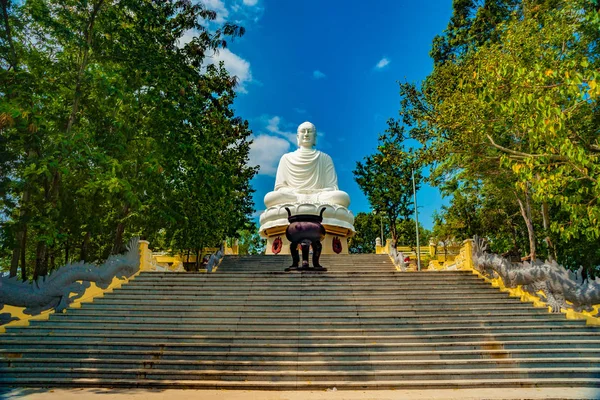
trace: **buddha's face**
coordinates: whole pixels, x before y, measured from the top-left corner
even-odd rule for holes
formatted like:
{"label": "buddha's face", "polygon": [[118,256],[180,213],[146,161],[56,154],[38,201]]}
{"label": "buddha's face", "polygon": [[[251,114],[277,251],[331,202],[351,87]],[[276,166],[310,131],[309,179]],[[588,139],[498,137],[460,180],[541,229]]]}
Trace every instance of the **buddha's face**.
{"label": "buddha's face", "polygon": [[313,124],[306,122],[298,126],[297,135],[297,139],[299,147],[308,148],[313,148],[316,143],[316,129]]}

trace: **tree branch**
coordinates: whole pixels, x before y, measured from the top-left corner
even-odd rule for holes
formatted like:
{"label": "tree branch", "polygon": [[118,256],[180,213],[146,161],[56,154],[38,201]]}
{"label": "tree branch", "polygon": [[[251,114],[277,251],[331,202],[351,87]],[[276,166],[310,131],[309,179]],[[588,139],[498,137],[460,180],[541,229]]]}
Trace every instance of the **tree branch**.
{"label": "tree branch", "polygon": [[93,35],[93,30],[96,18],[97,15],[104,1],[105,0],[100,0],[94,5],[85,34],[86,43],[84,49],[83,59],[79,69],[71,113],[68,120],[66,132],[70,133],[77,113],[81,96],[81,87],[83,78],[83,74],[87,66]]}
{"label": "tree branch", "polygon": [[16,52],[13,41],[8,12],[8,9],[10,4],[10,0],[0,0],[0,3],[2,7],[2,11],[5,28],[7,39],[12,56],[12,60],[9,64],[9,68],[17,69],[18,60]]}
{"label": "tree branch", "polygon": [[543,157],[547,157],[553,160],[568,161],[568,159],[562,156],[550,154],[531,154],[513,150],[502,146],[495,143],[492,137],[488,134],[486,135],[492,146],[504,152],[520,158],[530,158]]}

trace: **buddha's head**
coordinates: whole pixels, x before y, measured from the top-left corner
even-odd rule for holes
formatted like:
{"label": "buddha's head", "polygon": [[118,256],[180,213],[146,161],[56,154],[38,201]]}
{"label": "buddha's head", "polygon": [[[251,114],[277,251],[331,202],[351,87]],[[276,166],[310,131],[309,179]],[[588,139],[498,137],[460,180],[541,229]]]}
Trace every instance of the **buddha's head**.
{"label": "buddha's head", "polygon": [[312,149],[316,144],[316,139],[317,133],[316,128],[311,122],[305,122],[298,126],[297,133],[297,142],[299,147]]}

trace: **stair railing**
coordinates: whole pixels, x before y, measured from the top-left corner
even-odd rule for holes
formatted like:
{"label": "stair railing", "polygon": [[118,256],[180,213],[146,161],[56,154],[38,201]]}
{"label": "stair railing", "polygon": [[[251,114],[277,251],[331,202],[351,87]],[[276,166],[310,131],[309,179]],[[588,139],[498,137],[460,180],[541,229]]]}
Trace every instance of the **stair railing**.
{"label": "stair railing", "polygon": [[26,325],[31,317],[50,312],[62,312],[74,302],[91,298],[100,294],[110,287],[122,284],[119,280],[126,280],[140,271],[140,257],[139,238],[130,239],[126,253],[118,255],[112,255],[100,266],[82,261],[65,265],[48,275],[39,277],[35,282],[20,282],[17,277],[9,278],[0,276],[0,333],[4,330],[2,326],[12,322],[17,323],[24,322]]}
{"label": "stair railing", "polygon": [[500,255],[491,253],[486,240],[475,235],[474,239],[465,240],[463,247],[454,264],[442,269],[465,270],[470,270],[501,290],[508,292],[512,296],[518,297],[524,302],[532,302],[535,306],[548,308],[551,313],[565,313],[568,319],[585,319],[588,325],[600,325],[600,278],[584,277],[582,267],[577,271],[571,271],[561,266],[555,261],[544,261],[537,259],[531,262],[512,262],[508,259]]}
{"label": "stair railing", "polygon": [[217,271],[216,270],[220,264],[224,256],[224,248],[223,244],[222,244],[219,249],[219,250],[212,254],[211,255],[206,265],[206,269],[207,273],[211,273],[215,271]]}
{"label": "stair railing", "polygon": [[389,255],[397,269],[399,269],[403,272],[407,272],[407,264],[406,264],[404,255],[402,252],[398,252],[396,248],[396,244],[394,240],[393,239],[390,243],[389,250]]}

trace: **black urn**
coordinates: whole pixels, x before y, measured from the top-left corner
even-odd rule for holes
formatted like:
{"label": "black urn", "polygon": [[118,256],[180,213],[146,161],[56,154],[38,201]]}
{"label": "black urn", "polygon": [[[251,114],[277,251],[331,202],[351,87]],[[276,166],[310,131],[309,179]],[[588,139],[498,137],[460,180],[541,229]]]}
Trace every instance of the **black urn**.
{"label": "black urn", "polygon": [[[322,208],[319,215],[305,214],[300,214],[292,216],[289,208],[285,207],[288,214],[288,218],[289,224],[286,230],[286,237],[290,242],[290,251],[292,256],[293,262],[291,266],[286,268],[286,272],[294,270],[310,270],[308,258],[311,245],[313,249],[313,256],[312,258],[314,271],[326,271],[326,269],[319,264],[319,260],[322,249],[321,241],[325,238],[326,232],[322,224],[325,207]],[[302,266],[299,265],[300,259],[298,251],[298,245],[300,245],[302,250]]]}

